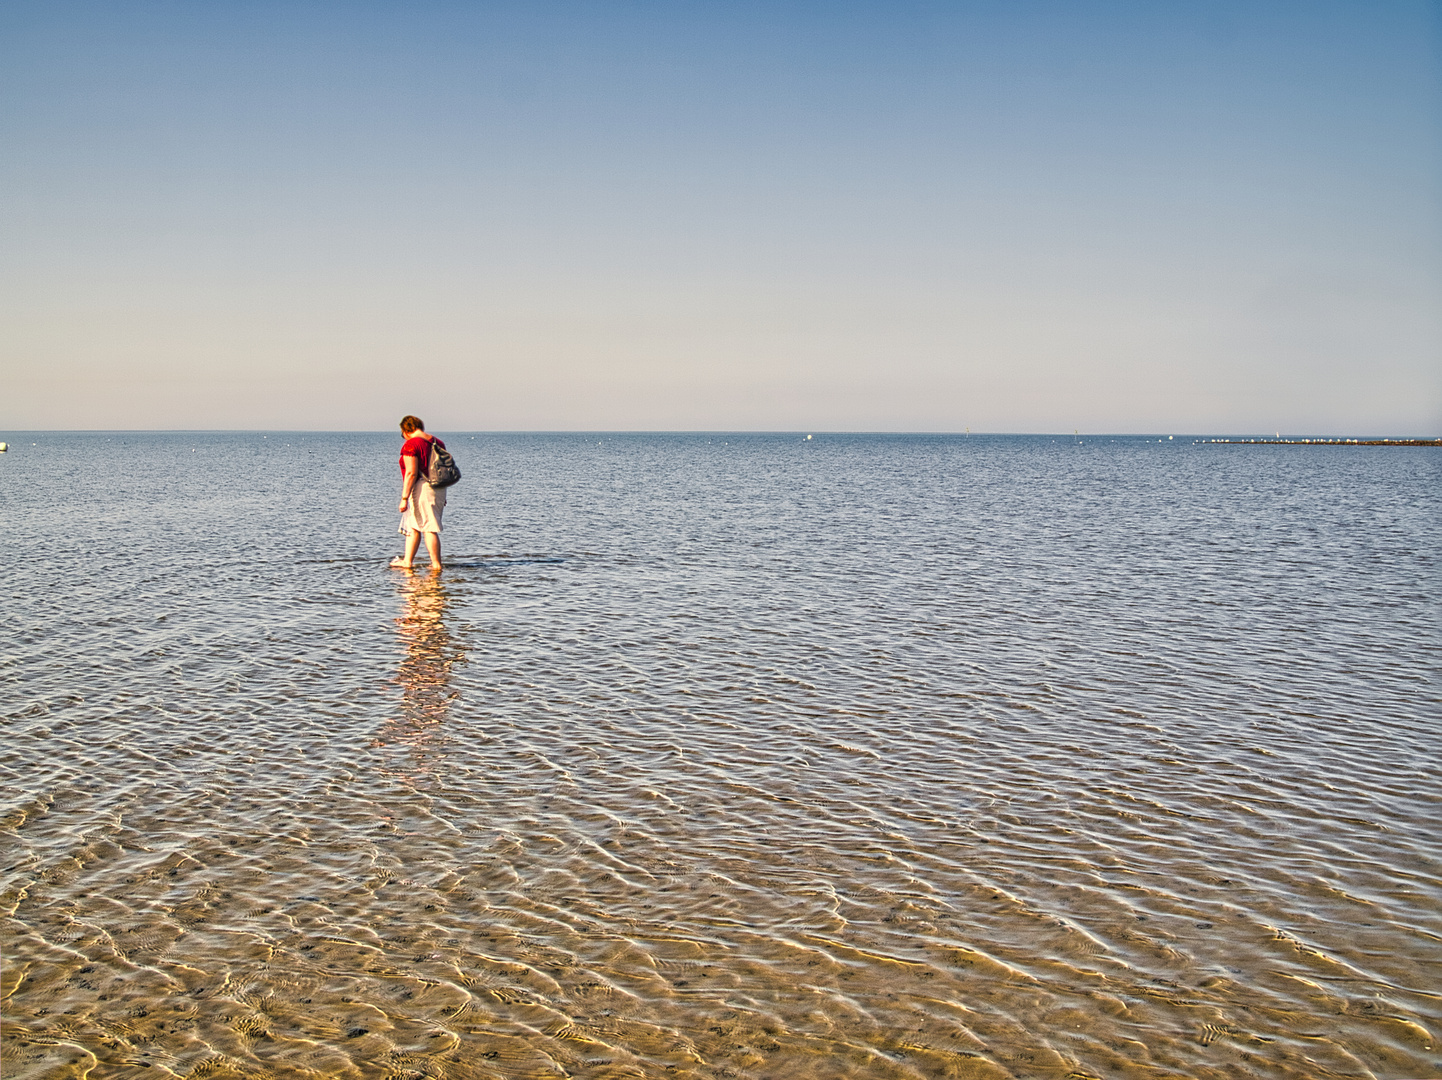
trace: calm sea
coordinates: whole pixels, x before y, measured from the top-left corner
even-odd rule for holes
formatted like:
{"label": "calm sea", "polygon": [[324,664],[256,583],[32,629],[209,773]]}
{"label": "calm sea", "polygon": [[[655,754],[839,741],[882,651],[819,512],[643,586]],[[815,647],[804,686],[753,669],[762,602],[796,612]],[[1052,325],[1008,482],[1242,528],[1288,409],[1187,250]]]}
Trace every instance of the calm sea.
{"label": "calm sea", "polygon": [[447,508],[444,573],[395,572],[398,434],[10,434],[0,476],[7,528],[0,648],[4,1077],[693,1078],[1388,1078],[1442,1076],[1442,709],[1439,654],[1442,450],[1215,445],[1189,439],[786,435],[473,435],[442,432],[465,473]]}

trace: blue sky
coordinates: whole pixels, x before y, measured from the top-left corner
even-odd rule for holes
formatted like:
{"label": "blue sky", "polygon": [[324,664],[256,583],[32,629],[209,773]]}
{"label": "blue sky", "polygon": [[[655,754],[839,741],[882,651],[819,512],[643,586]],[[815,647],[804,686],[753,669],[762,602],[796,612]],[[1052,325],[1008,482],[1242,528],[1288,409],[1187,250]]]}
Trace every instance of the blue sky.
{"label": "blue sky", "polygon": [[16,428],[387,428],[411,411],[435,428],[1134,431],[1438,434],[1442,419],[1442,5],[1432,4],[539,3],[9,3],[0,10],[0,425]]}

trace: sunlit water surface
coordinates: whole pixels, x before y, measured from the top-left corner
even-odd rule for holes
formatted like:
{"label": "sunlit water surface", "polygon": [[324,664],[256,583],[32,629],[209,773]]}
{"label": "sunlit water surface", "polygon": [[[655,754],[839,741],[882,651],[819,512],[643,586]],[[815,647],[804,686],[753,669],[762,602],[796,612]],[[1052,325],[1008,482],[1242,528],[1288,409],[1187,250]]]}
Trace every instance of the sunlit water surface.
{"label": "sunlit water surface", "polygon": [[398,436],[314,434],[14,434],[0,471],[8,528],[1,651],[5,1077],[893,1078],[1442,1077],[1438,576],[1442,452],[1428,449],[1213,446],[1186,440],[969,437],[444,435],[466,472],[450,501],[443,574],[393,572]]}

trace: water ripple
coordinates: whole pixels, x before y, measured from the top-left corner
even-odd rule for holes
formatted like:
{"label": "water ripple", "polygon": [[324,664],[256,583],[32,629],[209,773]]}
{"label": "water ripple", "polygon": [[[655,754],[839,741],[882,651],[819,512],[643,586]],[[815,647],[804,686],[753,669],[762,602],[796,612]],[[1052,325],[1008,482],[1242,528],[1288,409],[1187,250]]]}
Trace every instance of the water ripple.
{"label": "water ripple", "polygon": [[[4,740],[0,745],[5,1075],[281,1077],[1326,1077],[1442,1075],[1438,732],[1439,454],[1427,448],[1307,448],[1000,437],[453,436],[468,475],[448,508],[448,569],[437,577],[388,572],[395,442],[380,436],[65,434],[1,461],[0,487],[28,539],[5,581]],[[58,504],[37,478],[59,460],[77,484]],[[297,463],[326,471],[314,491],[290,482]]]}

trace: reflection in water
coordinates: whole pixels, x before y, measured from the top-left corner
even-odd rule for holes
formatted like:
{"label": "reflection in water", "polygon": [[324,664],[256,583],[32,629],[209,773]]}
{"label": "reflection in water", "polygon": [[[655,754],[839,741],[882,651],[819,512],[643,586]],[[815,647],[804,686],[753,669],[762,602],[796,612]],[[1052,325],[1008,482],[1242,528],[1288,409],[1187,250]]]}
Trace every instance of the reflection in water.
{"label": "reflection in water", "polygon": [[437,574],[413,575],[402,578],[403,613],[395,620],[398,637],[405,652],[393,679],[402,689],[401,713],[381,728],[375,746],[400,745],[412,750],[412,764],[406,771],[417,777],[428,774],[439,759],[446,738],[445,723],[460,692],[451,686],[452,667],[465,661],[465,653],[452,639],[444,619],[452,598],[443,579]]}

